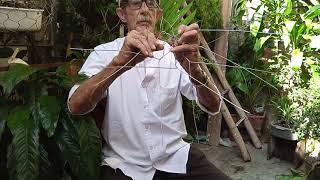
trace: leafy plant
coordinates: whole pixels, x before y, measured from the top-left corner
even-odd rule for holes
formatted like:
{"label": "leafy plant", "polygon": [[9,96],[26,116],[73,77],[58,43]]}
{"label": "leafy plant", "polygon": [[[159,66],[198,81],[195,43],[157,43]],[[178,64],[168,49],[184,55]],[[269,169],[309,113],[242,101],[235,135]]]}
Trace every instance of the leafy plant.
{"label": "leafy plant", "polygon": [[306,179],[306,174],[303,173],[303,172],[293,169],[291,169],[291,174],[289,175],[280,175],[276,176],[276,180],[302,180]]}
{"label": "leafy plant", "polygon": [[299,122],[300,126],[298,126],[296,130],[301,139],[311,138],[312,139],[319,140],[320,136],[320,102],[318,98],[317,102],[308,107],[304,110]]}
{"label": "leafy plant", "polygon": [[278,98],[273,98],[275,99],[272,103],[278,112],[279,119],[278,121],[279,125],[281,125],[288,128],[293,128],[296,122],[295,121],[294,112],[294,108],[291,103],[289,99],[286,97],[276,97]]}
{"label": "leafy plant", "polygon": [[[251,35],[254,39],[254,44],[253,49],[259,60],[268,61],[268,71],[274,72],[274,77],[272,82],[278,87],[279,91],[274,93],[274,97],[284,97],[274,103],[275,107],[279,110],[280,119],[285,119],[287,123],[297,130],[304,124],[301,119],[307,120],[309,115],[304,113],[308,107],[312,107],[320,96],[319,90],[320,85],[319,62],[319,44],[317,39],[320,37],[319,6],[319,1],[312,1],[272,0],[262,0],[255,1],[241,0],[239,7],[240,16],[245,15],[248,21],[247,28],[251,31]],[[243,7],[250,9],[242,10]]]}
{"label": "leafy plant", "polygon": [[[179,0],[175,1],[169,0],[161,0],[160,3],[160,7],[162,8],[163,12],[163,17],[160,22],[159,26],[159,30],[162,34],[164,39],[167,39],[178,34],[178,27],[183,24],[187,25],[194,20],[196,13],[196,11],[192,12],[192,14],[191,15],[187,15],[193,5],[193,2],[189,3],[186,7],[181,8],[183,5],[184,0]],[[162,33],[165,32],[167,33]],[[169,34],[170,36],[167,35]]]}
{"label": "leafy plant", "polygon": [[99,172],[101,153],[101,140],[100,133],[93,120],[89,117],[78,117],[70,115],[66,105],[67,89],[74,84],[87,78],[78,75],[72,76],[67,74],[71,63],[60,67],[54,72],[36,69],[22,64],[14,64],[10,66],[8,71],[0,76],[0,83],[2,90],[0,96],[0,137],[5,137],[0,140],[1,147],[0,151],[1,157],[6,157],[0,159],[1,163],[7,166],[0,166],[0,172],[3,177],[20,180],[47,179],[62,179],[66,178],[89,179],[99,179]]}

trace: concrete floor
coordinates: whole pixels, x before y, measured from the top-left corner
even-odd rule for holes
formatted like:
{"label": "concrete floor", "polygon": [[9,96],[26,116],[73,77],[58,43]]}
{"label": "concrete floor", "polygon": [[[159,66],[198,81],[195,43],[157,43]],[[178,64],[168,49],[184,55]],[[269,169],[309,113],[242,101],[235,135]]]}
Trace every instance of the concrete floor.
{"label": "concrete floor", "polygon": [[235,180],[274,180],[277,176],[282,175],[287,175],[291,174],[290,169],[294,167],[288,162],[273,158],[271,160],[267,160],[267,145],[265,144],[262,150],[256,149],[250,144],[247,144],[247,147],[252,159],[252,162],[244,162],[241,157],[240,150],[236,147],[225,147],[221,146],[217,147],[213,147],[206,145],[200,144],[195,145],[200,148],[207,156],[208,159],[226,174],[230,177]]}

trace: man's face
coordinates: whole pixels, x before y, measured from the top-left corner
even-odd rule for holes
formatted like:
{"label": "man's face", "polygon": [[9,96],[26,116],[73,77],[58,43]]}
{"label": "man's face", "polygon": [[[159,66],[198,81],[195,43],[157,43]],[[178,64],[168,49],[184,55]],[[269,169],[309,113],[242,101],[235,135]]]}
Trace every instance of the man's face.
{"label": "man's face", "polygon": [[158,0],[127,0],[122,3],[121,7],[117,9],[117,13],[119,17],[123,22],[127,23],[127,26],[129,31],[134,30],[140,30],[147,29],[152,32],[155,32],[156,25],[162,16],[162,11],[159,6]]}

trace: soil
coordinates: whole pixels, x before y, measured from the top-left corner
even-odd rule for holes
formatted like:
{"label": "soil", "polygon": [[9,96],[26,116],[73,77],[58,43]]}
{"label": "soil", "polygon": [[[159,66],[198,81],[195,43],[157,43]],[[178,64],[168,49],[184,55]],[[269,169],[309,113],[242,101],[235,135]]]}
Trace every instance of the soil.
{"label": "soil", "polygon": [[218,146],[220,147],[214,147],[202,144],[195,144],[200,149],[206,154],[208,159],[217,167],[220,169],[231,178],[235,180],[271,180],[276,179],[277,176],[286,175],[291,175],[290,168],[293,168],[293,164],[274,158],[267,160],[267,146],[268,145],[264,144],[263,149],[256,149],[250,144],[246,144],[246,145],[251,156],[252,160],[251,162],[244,162],[241,157],[240,151],[236,146],[232,148],[228,147]]}

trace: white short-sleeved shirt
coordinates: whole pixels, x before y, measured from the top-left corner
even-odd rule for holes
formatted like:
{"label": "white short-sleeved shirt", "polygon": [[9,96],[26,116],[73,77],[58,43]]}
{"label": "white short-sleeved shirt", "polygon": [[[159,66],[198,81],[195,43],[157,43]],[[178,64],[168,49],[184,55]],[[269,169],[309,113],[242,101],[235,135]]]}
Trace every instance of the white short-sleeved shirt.
{"label": "white short-sleeved shirt", "polygon": [[[148,58],[131,69],[125,72],[112,83],[106,92],[108,98],[108,102],[106,108],[105,120],[101,131],[107,144],[103,148],[103,152],[102,165],[108,165],[115,169],[119,168],[126,175],[135,180],[152,180],[156,170],[175,173],[186,173],[186,167],[190,145],[181,139],[187,135],[182,107],[182,99],[181,94],[191,100],[197,100],[196,93],[196,89],[191,82],[188,76],[170,51],[170,44],[164,43],[164,51],[154,52],[155,58]],[[80,71],[90,77],[102,71],[113,59],[119,52],[124,42],[124,38],[119,38],[112,42],[105,44],[96,47],[94,52],[91,53]],[[76,85],[70,90],[69,99],[79,86],[79,85]]]}

